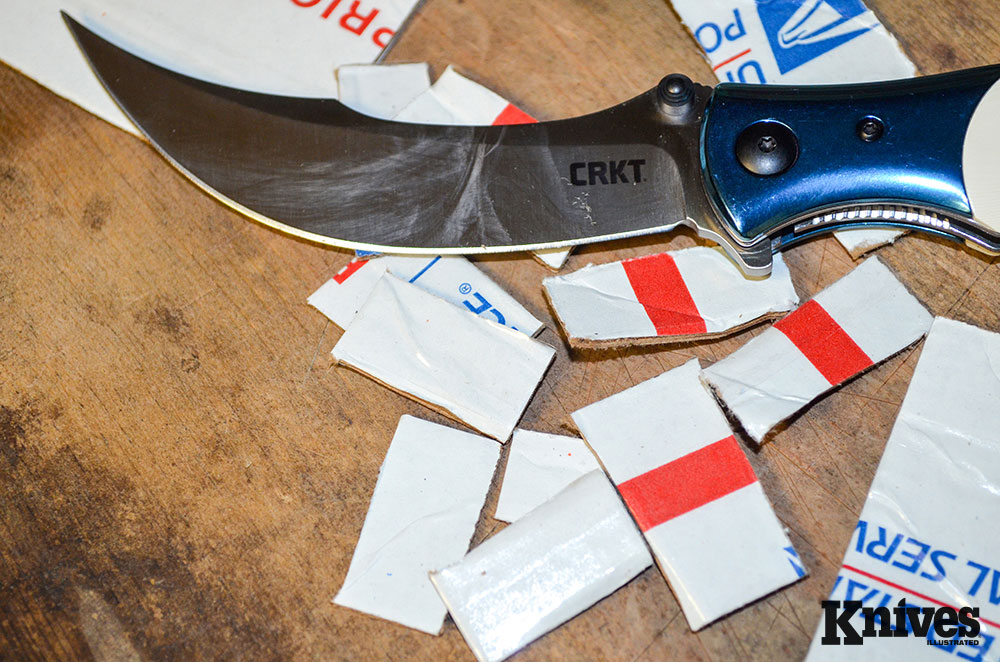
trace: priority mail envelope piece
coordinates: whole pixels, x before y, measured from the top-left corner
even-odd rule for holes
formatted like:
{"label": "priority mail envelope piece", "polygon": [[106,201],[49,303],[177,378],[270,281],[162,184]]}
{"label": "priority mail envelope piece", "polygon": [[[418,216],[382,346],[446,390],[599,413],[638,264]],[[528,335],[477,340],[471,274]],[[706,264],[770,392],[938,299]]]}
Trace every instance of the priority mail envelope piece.
{"label": "priority mail envelope piece", "polygon": [[467,643],[480,662],[498,662],[578,614],[627,583],[652,563],[644,540],[603,472],[599,470],[587,473],[543,504],[481,544],[456,564],[431,573],[430,578]]}
{"label": "priority mail envelope piece", "polygon": [[333,72],[339,65],[374,61],[419,0],[326,0],[248,4],[237,0],[177,0],[167,3],[130,0],[10,0],[4,3],[4,20],[0,22],[0,59],[87,110],[132,133],[138,132],[113,102],[89,68],[62,19],[59,10],[66,11],[89,28],[138,55],[179,72],[210,81],[249,90],[308,97],[336,97],[337,88]]}
{"label": "priority mail envelope piece", "polygon": [[387,272],[455,305],[461,309],[532,336],[536,335],[545,325],[468,260],[460,256],[402,256],[389,255],[365,260],[353,260],[308,298],[308,303],[319,310],[341,328],[346,329],[366,300],[379,279]]}
{"label": "priority mail envelope piece", "polygon": [[413,285],[386,273],[379,279],[368,298],[333,349],[332,354],[336,360],[485,434],[501,441],[508,439],[555,355],[554,349],[512,329],[473,315]]}
{"label": "priority mail envelope piece", "polygon": [[702,376],[755,441],[760,442],[773,427],[831,389],[918,341],[930,327],[932,317],[920,303],[877,258],[872,257],[732,354],[705,369]]}
{"label": "priority mail envelope piece", "polygon": [[653,343],[722,335],[795,308],[799,300],[792,283],[788,269],[780,254],[775,255],[771,277],[749,280],[718,248],[696,247],[585,268],[566,275],[547,278],[543,282],[547,296],[572,345]]}
{"label": "priority mail envelope piece", "polygon": [[656,560],[678,600],[690,627],[696,630],[753,601],[804,577],[806,572],[718,405],[699,380],[699,365],[696,358],[679,367],[573,413],[571,417],[604,466],[646,538]]}
{"label": "priority mail envelope piece", "polygon": [[344,583],[333,603],[393,621],[432,634],[440,634],[446,611],[427,575],[429,571],[459,561],[466,553],[487,494],[500,453],[500,446],[493,440],[403,415],[382,465],[368,512]]}
{"label": "priority mail envelope piece", "polygon": [[[979,633],[920,631],[919,622],[927,619],[927,612],[921,612],[916,626],[908,620],[900,622],[907,636],[865,636],[862,645],[845,645],[846,632],[831,622],[839,644],[822,644],[829,617],[822,616],[808,654],[809,662],[842,661],[857,662],[893,659],[935,662],[946,660],[996,660],[1000,654],[1000,504],[1000,335],[945,318],[936,318],[930,330],[830,596],[831,601],[860,601],[864,608],[886,607],[889,617],[873,619],[874,630],[897,629],[896,607],[905,599],[905,605],[916,610],[972,607],[978,609]],[[849,627],[861,635],[866,627],[863,613],[846,617]],[[844,610],[835,608],[835,616],[844,615]]]}
{"label": "priority mail envelope piece", "polygon": [[[395,120],[431,124],[489,125],[532,123],[536,120],[491,90],[458,73],[452,66],[448,66],[427,92],[402,109]],[[425,99],[434,99],[434,104],[424,104]]]}
{"label": "priority mail envelope piece", "polygon": [[[534,123],[535,119],[499,95],[478,83],[458,73],[453,67],[449,66],[429,90],[415,99],[396,116],[396,121],[439,124],[476,125],[496,125]],[[546,267],[556,271],[564,265],[572,249],[560,248],[532,252],[533,256]]]}
{"label": "priority mail envelope piece", "polygon": [[503,482],[494,518],[506,522],[513,522],[551,498],[575,480],[588,472],[602,468],[584,441],[577,438],[516,429],[511,440]]}
{"label": "priority mail envelope piece", "polygon": [[407,63],[386,65],[364,64],[347,65],[337,68],[338,97],[341,102],[351,108],[368,116],[389,120],[396,116],[402,108],[431,87],[428,63]]}
{"label": "priority mail envelope piece", "polygon": [[[860,0],[671,0],[673,6],[702,49],[720,82],[784,84],[836,84],[909,78],[916,74],[915,66],[902,51],[897,41]],[[835,236],[855,259],[877,247],[893,241],[903,233],[892,229],[836,231]]]}

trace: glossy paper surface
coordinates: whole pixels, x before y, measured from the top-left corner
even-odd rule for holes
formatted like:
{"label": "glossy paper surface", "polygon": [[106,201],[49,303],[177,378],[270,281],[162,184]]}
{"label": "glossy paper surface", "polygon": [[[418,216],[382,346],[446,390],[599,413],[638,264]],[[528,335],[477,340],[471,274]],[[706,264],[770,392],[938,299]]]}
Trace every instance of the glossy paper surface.
{"label": "glossy paper surface", "polygon": [[370,296],[333,349],[335,359],[496,439],[505,442],[512,432],[555,354],[554,349],[521,333],[469,313],[389,274],[385,274],[376,284]]}
{"label": "glossy paper surface", "polygon": [[[978,607],[981,631],[975,645],[960,644],[928,645],[928,640],[942,639],[937,634],[865,638],[863,645],[821,645],[824,623],[822,617],[807,658],[811,662],[827,661],[862,662],[892,659],[937,662],[944,660],[996,660],[1000,647],[1000,487],[1000,334],[943,318],[934,319],[910,384],[831,593],[831,600],[860,600],[866,607],[897,606],[901,599],[914,608]],[[849,619],[851,626],[862,632],[865,620],[859,615]]]}
{"label": "glossy paper surface", "polygon": [[388,273],[473,314],[532,336],[540,332],[544,325],[504,290],[463,256],[382,256],[362,261],[355,259],[309,297],[308,302],[341,328],[346,329],[362,306],[383,274]]}
{"label": "glossy paper surface", "polygon": [[432,634],[440,633],[446,611],[427,577],[427,572],[460,560],[467,550],[482,508],[500,452],[500,446],[492,440],[408,416],[403,416],[382,465],[366,519],[344,583],[334,600],[336,604],[377,616]]}
{"label": "glossy paper surface", "polygon": [[575,481],[558,495],[472,550],[461,562],[431,574],[431,580],[479,662],[498,662],[618,589],[652,563],[643,539],[603,471],[593,471]]}
{"label": "glossy paper surface", "polygon": [[585,439],[597,454],[639,524],[692,629],[697,630],[728,613],[806,576],[805,569],[768,501],[721,410],[699,380],[698,360],[693,361],[573,413],[573,418]]}
{"label": "glossy paper surface", "polygon": [[578,478],[592,471],[601,469],[600,464],[582,439],[518,429],[513,432],[502,485],[494,518],[506,522],[513,522],[548,500]]}
{"label": "glossy paper surface", "polygon": [[583,268],[568,275],[545,278],[544,287],[558,319],[572,344],[598,343],[621,344],[632,341],[664,341],[720,335],[792,309],[799,302],[788,269],[780,255],[775,255],[770,278],[750,279],[720,250],[707,247],[695,247],[687,249]]}
{"label": "glossy paper surface", "polygon": [[932,318],[920,303],[877,258],[873,257],[818,294],[814,298],[733,353],[705,369],[702,375],[754,440],[761,441],[773,427],[837,385],[895,354],[920,339],[930,326]]}

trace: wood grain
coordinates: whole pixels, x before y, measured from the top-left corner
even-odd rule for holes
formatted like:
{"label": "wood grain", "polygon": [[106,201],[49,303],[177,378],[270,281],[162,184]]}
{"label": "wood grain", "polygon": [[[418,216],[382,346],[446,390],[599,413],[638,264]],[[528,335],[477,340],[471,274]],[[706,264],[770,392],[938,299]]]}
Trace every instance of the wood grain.
{"label": "wood grain", "polygon": [[[350,258],[350,254],[292,240],[243,219],[194,189],[143,143],[95,118],[7,68],[0,68],[0,531],[0,660],[388,659],[393,660],[469,660],[473,658],[450,620],[441,637],[428,636],[329,604],[345,575],[384,453],[401,414],[455,424],[349,370],[331,367],[328,355],[340,333],[304,300]],[[693,635],[660,573],[652,570],[518,655],[517,660],[798,659],[804,655],[919,354],[919,345],[862,376],[810,408],[749,457],[812,575]],[[631,96],[676,69],[708,83],[712,75],[673,12],[661,2],[428,0],[389,60],[430,62],[438,74],[450,63],[544,119],[593,111]],[[558,348],[558,356],[523,419],[524,427],[553,433],[567,430],[570,412],[697,356],[706,364],[732,351],[757,332],[679,347],[568,352],[565,339],[550,327],[540,338]],[[1000,272],[992,261],[940,241],[910,236],[878,253],[934,312],[1000,331]],[[925,74],[1000,61],[1000,32],[988,1],[926,3],[870,2]],[[801,296],[809,296],[847,272],[855,264],[831,238],[793,248],[785,255]],[[523,255],[478,259],[481,266],[540,318],[552,322],[539,285],[547,270]],[[571,258],[568,269],[695,244],[692,234],[589,246]],[[477,531],[477,542],[494,531],[495,484]]]}

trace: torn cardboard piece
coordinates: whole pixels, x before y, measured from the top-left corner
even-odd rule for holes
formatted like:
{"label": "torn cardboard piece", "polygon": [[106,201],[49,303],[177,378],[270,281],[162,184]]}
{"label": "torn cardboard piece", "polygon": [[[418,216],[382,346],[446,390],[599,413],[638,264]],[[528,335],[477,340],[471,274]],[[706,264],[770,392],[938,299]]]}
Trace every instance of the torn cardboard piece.
{"label": "torn cardboard piece", "polygon": [[365,260],[357,259],[349,263],[308,298],[308,302],[343,329],[347,328],[383,274],[387,272],[455,305],[464,310],[532,336],[540,332],[544,325],[504,290],[463,256],[404,256],[388,255]]}
{"label": "torn cardboard piece", "polygon": [[465,312],[457,307],[387,273],[380,278],[369,296],[332,351],[335,359],[396,390],[501,441],[508,439],[555,355],[555,350],[519,332]]}
{"label": "torn cardboard piece", "polygon": [[556,495],[573,481],[591,471],[600,470],[600,465],[584,441],[576,438],[515,429],[512,438],[502,485],[494,518],[506,522],[513,522]]}
{"label": "torn cardboard piece", "polygon": [[780,254],[775,254],[771,277],[762,279],[749,279],[717,248],[695,247],[581,269],[565,276],[550,277],[543,281],[546,294],[572,346],[663,343],[724,335],[792,309],[799,301],[786,266]]}
{"label": "torn cardboard piece", "polygon": [[489,439],[408,416],[402,416],[382,465],[369,509],[343,585],[333,600],[335,604],[347,607],[435,635],[440,633],[447,610],[426,575],[430,571],[461,560],[467,550],[486,497],[500,453],[500,445]]}
{"label": "torn cardboard piece", "polygon": [[0,22],[0,58],[58,94],[128,132],[139,133],[97,81],[60,15],[62,9],[91,29],[143,58],[190,76],[238,88],[284,95],[332,98],[337,92],[333,71],[343,64],[374,61],[419,0],[379,0],[375,3],[277,3],[248,5],[237,0],[177,0],[168,3],[116,0],[13,0],[5,3],[4,21]]}
{"label": "torn cardboard piece", "polygon": [[920,303],[877,258],[872,257],[732,354],[705,369],[702,376],[755,441],[760,442],[771,429],[829,390],[897,353],[920,339],[930,326],[932,318]]}
{"label": "torn cardboard piece", "polygon": [[430,578],[463,636],[479,662],[499,662],[623,586],[652,563],[641,535],[603,472],[598,470],[579,478],[554,497],[475,548],[461,562],[430,574]]}
{"label": "torn cardboard piece", "polygon": [[[823,645],[824,622],[822,618],[806,659],[812,662],[900,659],[933,662],[950,659],[979,660],[996,659],[1000,636],[1000,510],[1000,446],[997,442],[1000,422],[1000,335],[958,322],[937,317],[933,322],[829,599],[837,601],[857,600],[866,608],[886,607],[890,613],[883,625],[896,631],[896,614],[891,611],[903,600],[913,609],[977,607],[980,634],[936,633],[933,627],[921,635],[908,620],[898,633],[909,631],[909,636],[864,637],[864,645]],[[860,635],[866,623],[860,612],[847,620]],[[873,624],[876,630],[883,628],[881,617]],[[979,640],[974,645],[958,639]],[[846,635],[835,627],[836,634],[842,638]]]}
{"label": "torn cardboard piece", "polygon": [[394,119],[400,121],[428,124],[493,125],[532,123],[536,120],[491,90],[463,76],[449,65],[427,92],[419,96],[401,110]]}
{"label": "torn cardboard piece", "polygon": [[734,610],[800,579],[806,572],[718,405],[699,380],[699,362],[695,359],[675,369],[573,413],[571,417],[604,466],[646,538],[659,567],[667,579],[692,630],[697,630]]}
{"label": "torn cardboard piece", "polygon": [[[486,87],[458,73],[453,67],[449,66],[429,90],[415,99],[394,118],[399,121],[439,124],[478,125],[498,125],[534,123],[535,119]],[[531,252],[534,258],[548,268],[557,271],[565,264],[572,249],[568,248],[559,248]]]}
{"label": "torn cardboard piece", "polygon": [[401,109],[431,87],[428,63],[388,64],[387,65],[359,64],[342,66],[337,69],[338,97],[341,102],[352,109],[372,117],[389,120],[395,117]]}
{"label": "torn cardboard piece", "polygon": [[[914,77],[916,68],[903,52],[898,42],[860,0],[833,2],[820,0],[671,0],[674,8],[701,48],[720,82],[784,84],[829,84],[877,81]],[[855,259],[875,248],[895,241],[904,232],[884,229],[835,231],[836,238]]]}

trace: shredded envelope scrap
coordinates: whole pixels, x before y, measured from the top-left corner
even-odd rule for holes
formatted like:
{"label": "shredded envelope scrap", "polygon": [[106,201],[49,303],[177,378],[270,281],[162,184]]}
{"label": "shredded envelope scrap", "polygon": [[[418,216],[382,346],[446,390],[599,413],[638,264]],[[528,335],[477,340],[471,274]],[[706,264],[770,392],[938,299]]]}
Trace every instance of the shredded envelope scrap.
{"label": "shredded envelope scrap", "polygon": [[495,441],[409,416],[402,416],[383,462],[362,531],[343,585],[332,602],[432,634],[440,633],[446,612],[427,577],[428,572],[460,560],[468,548],[500,454],[500,446]]}
{"label": "shredded envelope scrap", "polygon": [[703,377],[752,438],[760,443],[771,429],[835,387],[917,342],[930,326],[933,317],[878,258],[872,257],[732,354],[706,368]]}
{"label": "shredded envelope scrap", "polygon": [[[860,609],[852,614],[834,605],[835,616],[846,615],[844,626],[821,620],[808,653],[807,662],[856,662],[896,659],[936,662],[943,659],[994,660],[1000,632],[1000,487],[1000,335],[956,321],[937,317],[931,328],[831,592],[831,602],[860,601],[865,608],[883,607],[887,613],[872,624],[875,632],[887,631],[891,636],[864,636],[862,645],[846,645],[844,639],[865,631],[866,617]],[[979,632],[949,627],[941,632],[933,626],[950,609],[952,624],[961,608],[974,609]],[[929,609],[932,621],[918,633],[913,622],[900,628],[896,609],[902,601],[926,620]]]}
{"label": "shredded envelope scrap", "polygon": [[773,270],[769,278],[749,279],[719,249],[701,246],[584,268],[569,274],[545,279],[543,288],[557,318],[573,347],[624,346],[673,343],[723,336],[782,314],[793,308],[799,300],[791,280],[789,271],[780,254],[774,256]]}
{"label": "shredded envelope scrap", "polygon": [[430,578],[459,629],[479,662],[498,662],[593,605],[634,578],[653,562],[641,535],[603,472],[595,469],[576,480],[552,498],[475,548],[461,561],[431,573]]}
{"label": "shredded envelope scrap", "polygon": [[504,477],[494,517],[500,521],[513,522],[548,500],[576,479],[589,472],[602,468],[583,440],[576,438],[517,429],[514,433],[510,444]]}
{"label": "shredded envelope scrap", "polygon": [[628,506],[677,598],[692,630],[697,630],[744,605],[805,577],[805,568],[773,510],[720,408],[699,380],[699,362],[694,360],[571,414],[585,440],[596,453]]}
{"label": "shredded envelope scrap", "polygon": [[332,350],[334,358],[389,387],[502,442],[507,441],[555,355],[554,349],[512,329],[472,314],[386,272],[377,282],[368,298]]}
{"label": "shredded envelope scrap", "polygon": [[368,259],[355,259],[344,267],[308,298],[308,302],[341,328],[346,329],[369,296],[382,275],[387,273],[416,286],[464,310],[531,336],[538,335],[544,324],[466,258],[461,256],[407,256],[387,255]]}

